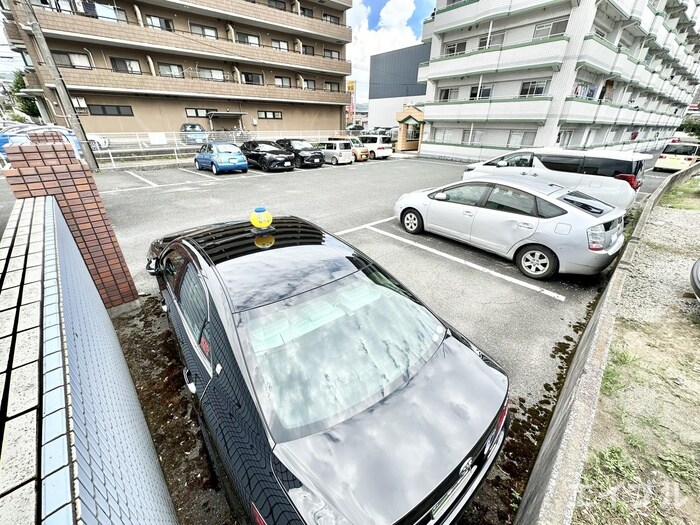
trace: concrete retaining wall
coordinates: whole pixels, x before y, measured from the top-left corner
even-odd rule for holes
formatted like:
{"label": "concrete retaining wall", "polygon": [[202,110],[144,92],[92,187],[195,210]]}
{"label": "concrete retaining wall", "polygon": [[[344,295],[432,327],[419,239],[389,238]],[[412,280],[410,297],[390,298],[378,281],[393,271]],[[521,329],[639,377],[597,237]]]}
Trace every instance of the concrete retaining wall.
{"label": "concrete retaining wall", "polygon": [[515,521],[515,525],[567,525],[571,522],[581,477],[587,455],[603,373],[607,364],[608,353],[613,336],[617,305],[627,275],[631,270],[637,246],[651,211],[663,194],[674,185],[700,172],[700,164],[667,178],[647,201],[631,238],[624,250],[614,273],[580,340],[546,435],[531,474]]}
{"label": "concrete retaining wall", "polygon": [[17,200],[0,245],[0,390],[0,519],[3,523],[56,525],[80,523],[175,524],[177,519],[141,408],[118,340],[104,304],[56,202],[51,196]]}

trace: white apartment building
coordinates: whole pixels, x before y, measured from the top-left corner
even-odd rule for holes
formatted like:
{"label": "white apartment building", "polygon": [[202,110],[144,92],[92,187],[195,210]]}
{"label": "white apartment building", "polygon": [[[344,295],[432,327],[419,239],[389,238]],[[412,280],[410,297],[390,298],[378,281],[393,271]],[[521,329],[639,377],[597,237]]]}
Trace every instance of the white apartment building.
{"label": "white apartment building", "polygon": [[700,6],[695,0],[439,0],[434,15],[423,23],[423,41],[431,43],[430,60],[419,66],[418,81],[427,83],[424,134],[420,155],[464,159],[490,158],[524,146],[555,146],[579,148],[651,149],[670,137],[679,124],[700,80]]}

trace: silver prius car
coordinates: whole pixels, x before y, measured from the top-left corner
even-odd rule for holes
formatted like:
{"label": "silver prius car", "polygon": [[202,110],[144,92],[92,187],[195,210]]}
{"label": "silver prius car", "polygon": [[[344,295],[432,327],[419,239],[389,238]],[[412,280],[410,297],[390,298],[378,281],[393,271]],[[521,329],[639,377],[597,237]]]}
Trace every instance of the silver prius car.
{"label": "silver prius car", "polygon": [[402,195],[394,205],[394,214],[408,233],[417,234],[424,230],[460,241],[513,260],[524,275],[536,279],[545,279],[557,273],[597,274],[609,265],[623,246],[624,209],[615,207],[583,193],[552,183],[515,176],[482,175],[445,186],[421,190]]}

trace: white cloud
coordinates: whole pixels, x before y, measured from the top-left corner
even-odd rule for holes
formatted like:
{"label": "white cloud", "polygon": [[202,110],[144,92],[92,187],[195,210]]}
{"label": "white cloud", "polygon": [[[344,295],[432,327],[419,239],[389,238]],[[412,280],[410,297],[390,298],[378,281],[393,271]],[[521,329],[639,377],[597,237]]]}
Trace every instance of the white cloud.
{"label": "white cloud", "polygon": [[420,40],[409,26],[408,22],[416,9],[414,0],[388,0],[380,12],[378,27],[370,30],[368,20],[371,8],[361,0],[355,0],[352,7],[348,12],[347,20],[353,31],[353,42],[347,46],[347,56],[352,62],[352,75],[348,78],[356,80],[356,103],[364,103],[368,101],[369,83],[370,55],[376,54],[419,44]]}

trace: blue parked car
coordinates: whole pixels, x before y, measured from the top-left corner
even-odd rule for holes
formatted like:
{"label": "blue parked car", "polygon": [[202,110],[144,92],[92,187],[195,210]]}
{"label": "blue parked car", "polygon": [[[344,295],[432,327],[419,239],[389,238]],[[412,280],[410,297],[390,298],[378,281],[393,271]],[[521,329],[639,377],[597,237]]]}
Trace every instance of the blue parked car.
{"label": "blue parked car", "polygon": [[238,146],[227,142],[212,142],[203,145],[199,151],[195,156],[194,162],[196,170],[210,169],[215,175],[221,172],[239,170],[243,173],[248,172],[248,163],[246,158]]}
{"label": "blue parked car", "polygon": [[205,130],[201,124],[193,123],[182,123],[180,130],[180,135],[181,139],[184,143],[189,145],[202,144],[207,142],[208,136]]}
{"label": "blue parked car", "polygon": [[82,155],[82,149],[75,133],[70,129],[59,126],[33,126],[19,126],[7,129],[0,133],[0,153],[3,157],[6,156],[4,147],[8,144],[24,144],[30,142],[28,133],[33,132],[39,133],[44,132],[57,132],[63,135],[66,141],[70,142],[76,152],[76,156],[80,158]]}

